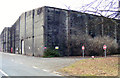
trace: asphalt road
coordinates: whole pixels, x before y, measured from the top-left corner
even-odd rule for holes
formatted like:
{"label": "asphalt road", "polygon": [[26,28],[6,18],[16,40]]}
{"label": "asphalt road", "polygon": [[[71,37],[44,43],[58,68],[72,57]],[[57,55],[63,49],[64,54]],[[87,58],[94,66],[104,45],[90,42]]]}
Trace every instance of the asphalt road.
{"label": "asphalt road", "polygon": [[32,66],[28,64],[25,64],[23,60],[26,60],[22,57],[24,56],[15,55],[13,54],[4,53],[0,53],[0,76],[59,76],[57,74],[51,73],[46,71],[42,69],[40,69],[34,66],[35,65]]}
{"label": "asphalt road", "polygon": [[73,63],[83,58],[48,58],[36,57],[28,56],[17,54],[6,53],[0,52],[0,77],[3,76],[50,76],[48,77],[53,76],[59,76],[61,75],[57,72],[55,71],[63,67],[68,66],[68,65]]}

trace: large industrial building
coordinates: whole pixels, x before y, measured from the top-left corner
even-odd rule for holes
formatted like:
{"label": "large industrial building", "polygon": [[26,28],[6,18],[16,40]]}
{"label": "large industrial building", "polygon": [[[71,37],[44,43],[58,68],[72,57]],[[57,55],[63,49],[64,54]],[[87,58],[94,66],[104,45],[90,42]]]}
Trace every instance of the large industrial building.
{"label": "large industrial building", "polygon": [[84,34],[88,34],[92,36],[93,37],[100,35],[103,36],[103,35],[107,35],[113,38],[120,44],[120,22],[119,20],[111,19],[95,15],[84,13],[79,12],[71,10],[68,10],[57,8],[45,6],[40,8],[39,8],[28,11],[22,14],[21,15],[18,19],[13,25],[12,27],[5,27],[1,34],[2,51],[5,52],[9,52],[22,54],[38,56],[42,56],[44,52],[44,47],[49,47],[54,48],[55,46],[59,46],[59,50],[60,54],[64,56],[67,55],[79,55],[79,53],[75,52],[70,52],[69,48],[68,47],[69,43],[67,41],[71,39],[71,35],[76,35],[78,31],[80,31]]}

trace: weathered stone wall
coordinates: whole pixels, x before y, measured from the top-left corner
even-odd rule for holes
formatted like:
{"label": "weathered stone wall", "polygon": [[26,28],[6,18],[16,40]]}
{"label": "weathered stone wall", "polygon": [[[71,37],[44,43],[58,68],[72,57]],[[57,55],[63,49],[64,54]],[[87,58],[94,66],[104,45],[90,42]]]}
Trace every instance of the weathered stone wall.
{"label": "weathered stone wall", "polygon": [[26,30],[25,25],[25,19],[26,21],[25,17],[25,13],[21,13],[23,14],[20,16],[20,39],[25,39],[25,28]]}
{"label": "weathered stone wall", "polygon": [[2,35],[0,35],[0,51],[2,52],[3,47],[2,42]]}
{"label": "weathered stone wall", "polygon": [[[79,13],[74,11],[70,11],[68,12],[69,18],[71,20],[68,21],[69,25],[69,32],[68,30],[69,34],[68,38],[69,36],[69,41],[71,41],[72,34],[73,35],[77,35],[81,33],[83,33],[80,35],[83,35],[87,33],[88,33],[88,29],[86,29],[87,25],[86,26],[87,22],[87,18],[85,14]],[[69,55],[78,55],[81,53],[75,50],[77,49],[72,50],[74,49],[71,49],[72,42],[71,44],[70,42],[68,46],[71,47],[67,49],[70,49],[69,52],[70,50]],[[86,30],[87,30],[87,31],[86,32]]]}
{"label": "weathered stone wall", "polygon": [[25,53],[28,55],[33,55],[33,44],[34,46],[33,39],[33,10],[26,12],[26,33],[25,46]]}
{"label": "weathered stone wall", "polygon": [[32,32],[33,34],[33,25],[32,27],[33,23],[32,15],[33,11],[28,11],[26,15],[26,37],[28,38],[33,36]]}
{"label": "weathered stone wall", "polygon": [[11,28],[9,26],[7,32],[8,30],[8,35],[7,39],[8,37],[7,42],[7,49],[8,47],[7,52],[11,52],[10,51],[11,44],[10,46],[11,43],[10,40],[11,42],[10,32]]}
{"label": "weathered stone wall", "polygon": [[18,18],[17,22],[16,20],[15,33],[15,53],[18,53],[19,51],[19,47],[20,35],[20,18]]}
{"label": "weathered stone wall", "polygon": [[[116,27],[117,30],[116,30],[117,31],[117,42],[118,42],[118,44],[120,45],[120,20],[117,20],[117,23],[119,23],[119,25],[116,25],[117,27]],[[120,46],[119,47],[120,47]]]}
{"label": "weathered stone wall", "polygon": [[33,46],[32,42],[32,38],[27,38],[29,39],[25,39],[25,54],[28,55],[33,55],[32,48],[32,44]]}
{"label": "weathered stone wall", "polygon": [[2,32],[1,35],[1,47],[3,52],[10,52],[10,27],[5,27]]}
{"label": "weathered stone wall", "polygon": [[15,53],[15,29],[16,23],[14,23],[14,24],[11,28],[11,48],[13,53]]}
{"label": "weathered stone wall", "polygon": [[44,10],[43,8],[40,8],[33,10],[23,13],[21,16],[20,23],[21,21],[20,25],[20,43],[19,47],[20,49],[20,53],[22,53],[22,44],[21,42],[24,41],[24,51],[26,55],[33,55],[38,56],[43,55],[43,49],[44,45],[43,40],[44,35],[43,37],[44,32],[43,34],[44,30],[43,32],[44,20]]}
{"label": "weathered stone wall", "polygon": [[42,56],[44,51],[44,25],[45,27],[44,22],[45,17],[44,19],[44,17],[45,13],[44,15],[45,11],[45,8],[37,8],[36,10],[35,8],[34,15],[34,49],[33,47],[34,51],[34,55],[37,56]]}
{"label": "weathered stone wall", "polygon": [[3,30],[1,33],[1,49],[2,53],[4,48],[3,46],[3,42],[4,41],[3,37],[4,39],[3,34]]}
{"label": "weathered stone wall", "polygon": [[3,31],[3,52],[6,52],[6,31],[5,33],[6,28],[4,28]]}
{"label": "weathered stone wall", "polygon": [[[20,34],[19,47],[19,53],[22,54],[21,45],[22,47],[21,42],[23,40],[25,40],[26,36],[26,13],[22,13],[22,15],[20,17],[20,31],[19,29],[20,33],[18,34]],[[24,43],[25,43],[25,42],[24,41]]]}
{"label": "weathered stone wall", "polygon": [[60,9],[53,8],[47,7],[46,10],[46,16],[47,20],[45,20],[46,22],[45,33],[46,41],[45,45],[46,44],[45,46],[52,48],[55,48],[55,46],[59,46],[59,50],[62,55],[65,55],[65,51],[67,38],[66,35],[67,37],[66,33],[67,35],[66,31],[67,33],[67,21],[66,23],[67,17],[66,19],[67,15],[67,11]]}

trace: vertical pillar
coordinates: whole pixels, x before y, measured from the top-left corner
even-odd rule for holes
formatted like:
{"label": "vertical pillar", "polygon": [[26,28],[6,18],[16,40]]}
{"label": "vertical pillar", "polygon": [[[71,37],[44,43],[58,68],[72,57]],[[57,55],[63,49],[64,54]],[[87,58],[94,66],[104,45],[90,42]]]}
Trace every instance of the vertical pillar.
{"label": "vertical pillar", "polygon": [[32,26],[32,47],[33,57],[34,55],[34,14],[35,10],[31,11],[33,12],[32,15],[32,21],[33,19],[32,23],[33,21]]}
{"label": "vertical pillar", "polygon": [[88,33],[88,22],[87,15],[85,15],[85,19],[84,22],[85,20],[85,25],[86,29],[85,30],[87,35]]}
{"label": "vertical pillar", "polygon": [[104,35],[104,23],[103,22],[104,22],[102,17],[102,36]]}
{"label": "vertical pillar", "polygon": [[43,26],[44,30],[43,28],[44,32],[44,47],[47,47],[48,46],[47,39],[47,13],[48,15],[47,7],[44,7],[44,25]]}
{"label": "vertical pillar", "polygon": [[120,0],[117,1],[119,1],[118,4],[118,12],[119,10],[118,15],[118,19],[120,19]]}
{"label": "vertical pillar", "polygon": [[20,40],[21,42],[20,37],[20,17],[19,19],[19,43],[18,54],[20,53]]}
{"label": "vertical pillar", "polygon": [[70,54],[70,22],[71,24],[70,17],[70,9],[68,12],[68,16],[67,17],[68,19],[67,24],[68,22],[67,31],[67,56],[71,55]]}
{"label": "vertical pillar", "polygon": [[115,25],[114,33],[115,35],[115,43],[117,43],[117,25]]}
{"label": "vertical pillar", "polygon": [[25,31],[24,36],[25,34],[24,39],[24,54],[26,54],[26,20],[27,12],[25,12]]}

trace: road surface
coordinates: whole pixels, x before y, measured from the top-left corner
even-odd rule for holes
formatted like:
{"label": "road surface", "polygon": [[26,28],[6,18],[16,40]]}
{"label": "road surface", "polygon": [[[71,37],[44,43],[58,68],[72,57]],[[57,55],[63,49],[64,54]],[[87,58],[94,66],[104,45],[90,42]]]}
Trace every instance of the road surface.
{"label": "road surface", "polygon": [[[17,56],[13,54],[11,54],[5,53],[7,54],[3,53],[0,53],[0,76],[59,76],[56,74],[52,73],[45,71],[47,70],[40,69],[33,65],[34,66],[28,65],[30,64],[25,64],[23,60],[26,60],[22,57],[24,56],[17,55]],[[28,61],[30,61],[29,59]]]}
{"label": "road surface", "polygon": [[83,58],[48,58],[36,57],[28,56],[17,54],[6,53],[0,52],[0,76],[59,76],[61,75],[57,72],[55,71],[65,66],[67,66]]}

